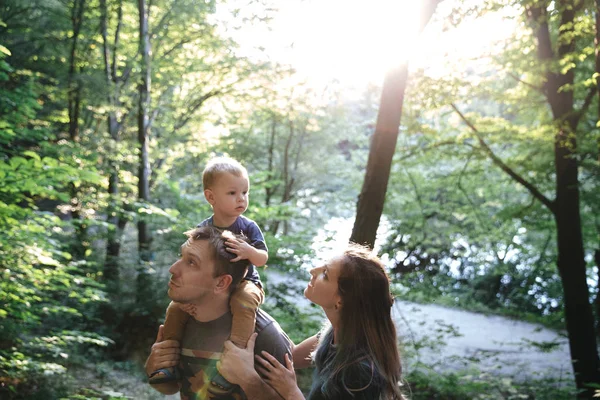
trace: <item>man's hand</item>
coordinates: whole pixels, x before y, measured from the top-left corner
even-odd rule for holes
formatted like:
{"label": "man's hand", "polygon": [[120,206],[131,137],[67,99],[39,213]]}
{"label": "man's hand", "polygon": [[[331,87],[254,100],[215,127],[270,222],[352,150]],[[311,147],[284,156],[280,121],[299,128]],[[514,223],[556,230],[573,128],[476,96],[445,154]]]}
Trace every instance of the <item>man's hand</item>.
{"label": "man's hand", "polygon": [[160,325],[156,340],[151,349],[151,352],[145,364],[145,370],[148,375],[157,370],[163,368],[175,367],[179,362],[180,354],[180,349],[179,342],[175,340],[163,340],[163,325]]}
{"label": "man's hand", "polygon": [[273,388],[263,381],[256,371],[254,365],[254,349],[256,340],[258,333],[253,333],[248,341],[246,349],[240,349],[229,340],[224,343],[224,350],[220,360],[217,364],[217,368],[223,377],[231,383],[239,385],[249,399],[274,400],[281,400],[281,397]]}
{"label": "man's hand", "polygon": [[224,350],[220,360],[217,364],[217,369],[225,379],[231,383],[241,386],[257,378],[260,379],[254,368],[254,349],[257,333],[253,333],[248,341],[246,349],[239,348],[229,340],[224,343]]}

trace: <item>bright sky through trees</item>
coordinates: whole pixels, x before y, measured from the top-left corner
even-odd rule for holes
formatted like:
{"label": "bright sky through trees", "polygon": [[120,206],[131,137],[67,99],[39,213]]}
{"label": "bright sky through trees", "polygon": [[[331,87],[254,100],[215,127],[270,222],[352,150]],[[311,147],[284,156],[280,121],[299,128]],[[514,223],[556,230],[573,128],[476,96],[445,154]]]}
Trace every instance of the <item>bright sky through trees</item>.
{"label": "bright sky through trees", "polygon": [[[245,55],[264,58],[290,64],[314,86],[323,86],[336,79],[342,86],[360,88],[370,83],[381,84],[385,73],[390,67],[408,59],[412,68],[425,68],[431,76],[441,76],[454,69],[466,67],[467,59],[474,63],[470,68],[480,63],[472,60],[494,51],[495,47],[509,36],[516,26],[515,21],[506,19],[507,14],[490,13],[480,18],[465,21],[457,28],[444,29],[444,22],[457,4],[452,0],[445,0],[440,4],[434,17],[421,37],[416,36],[420,16],[419,1],[411,0],[398,1],[374,0],[367,5],[363,2],[336,0],[297,0],[273,1],[275,11],[271,23],[244,24],[237,30],[231,29],[233,24],[228,23],[228,31],[241,45],[240,51]],[[231,4],[221,9],[219,20],[228,21],[227,11],[236,6]]]}

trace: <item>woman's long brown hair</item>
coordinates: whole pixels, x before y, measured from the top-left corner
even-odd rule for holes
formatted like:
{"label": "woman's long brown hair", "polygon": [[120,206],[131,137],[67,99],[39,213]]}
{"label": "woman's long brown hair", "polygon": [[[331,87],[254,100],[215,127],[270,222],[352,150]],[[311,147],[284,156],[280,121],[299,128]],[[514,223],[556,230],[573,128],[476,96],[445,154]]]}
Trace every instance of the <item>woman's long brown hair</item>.
{"label": "woman's long brown hair", "polygon": [[382,390],[382,399],[403,399],[399,384],[401,377],[401,363],[398,350],[396,330],[391,317],[393,298],[390,293],[389,280],[381,260],[367,248],[356,244],[351,244],[341,257],[341,268],[338,280],[338,289],[341,299],[340,321],[336,341],[337,350],[330,370],[332,379],[351,364],[361,361],[371,362],[381,378]]}

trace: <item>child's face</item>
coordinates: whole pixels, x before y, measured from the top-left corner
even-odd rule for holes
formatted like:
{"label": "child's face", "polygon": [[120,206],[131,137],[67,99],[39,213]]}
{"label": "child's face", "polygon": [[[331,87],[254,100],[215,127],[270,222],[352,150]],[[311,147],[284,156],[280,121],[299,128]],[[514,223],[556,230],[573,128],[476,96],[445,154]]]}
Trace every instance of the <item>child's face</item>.
{"label": "child's face", "polygon": [[205,195],[209,203],[212,205],[214,214],[220,217],[236,217],[244,213],[248,207],[249,197],[249,180],[244,176],[236,176],[230,173],[222,173],[217,178],[212,188],[205,191]]}

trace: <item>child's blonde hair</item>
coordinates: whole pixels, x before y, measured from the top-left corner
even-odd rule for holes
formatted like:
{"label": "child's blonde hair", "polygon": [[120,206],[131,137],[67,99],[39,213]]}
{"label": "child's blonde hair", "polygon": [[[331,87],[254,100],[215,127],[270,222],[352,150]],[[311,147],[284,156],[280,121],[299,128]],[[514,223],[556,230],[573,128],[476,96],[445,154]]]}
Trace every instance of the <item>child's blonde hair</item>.
{"label": "child's blonde hair", "polygon": [[248,174],[246,168],[240,164],[237,160],[227,157],[217,157],[209,160],[203,172],[203,189],[210,189],[214,184],[219,175],[226,173],[230,173],[235,176],[248,178]]}

